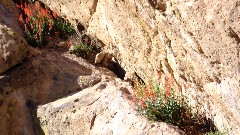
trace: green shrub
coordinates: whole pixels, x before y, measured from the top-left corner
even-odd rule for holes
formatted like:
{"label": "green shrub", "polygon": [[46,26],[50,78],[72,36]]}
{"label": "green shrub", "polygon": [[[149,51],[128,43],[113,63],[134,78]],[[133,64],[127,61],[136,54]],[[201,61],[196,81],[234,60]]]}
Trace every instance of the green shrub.
{"label": "green shrub", "polygon": [[70,47],[69,52],[77,55],[78,56],[82,57],[86,57],[86,56],[92,49],[93,48],[89,45],[83,43],[79,43],[79,45],[74,45]]}
{"label": "green shrub", "polygon": [[[216,129],[212,121],[208,117],[208,119],[202,114],[196,114],[191,112],[192,108],[188,105],[189,99],[181,93],[181,90],[176,90],[173,88],[174,84],[174,78],[165,78],[165,82],[163,84],[160,79],[160,83],[155,83],[151,81],[148,85],[141,82],[134,82],[134,88],[131,96],[133,101],[137,106],[139,111],[150,120],[159,121],[163,121],[167,123],[172,124],[177,126],[181,129],[187,134],[204,134],[211,131],[215,133]],[[161,78],[160,71],[159,73],[159,78]]]}
{"label": "green shrub", "polygon": [[137,105],[139,109],[145,116],[151,120],[161,120],[167,123],[170,123],[176,125],[182,124],[185,121],[191,118],[192,116],[190,109],[187,104],[186,99],[179,91],[176,91],[168,86],[165,87],[161,84],[155,84],[151,83],[147,85],[142,85],[139,83],[135,83],[134,89],[134,93],[133,97],[135,101],[134,101]]}
{"label": "green shrub", "polygon": [[221,132],[217,130],[215,131],[211,131],[206,133],[206,135],[227,135],[228,131],[227,133],[227,130],[223,130],[225,131]]}
{"label": "green shrub", "polygon": [[[90,56],[90,57],[95,55],[101,51],[101,47],[96,44],[97,42],[97,40],[91,39],[91,37],[86,34],[82,34],[80,38],[79,36],[73,37],[74,41],[73,39],[73,45],[69,48],[69,52],[72,54],[76,54],[78,56],[86,58],[86,57]],[[91,55],[88,55],[89,54]]]}

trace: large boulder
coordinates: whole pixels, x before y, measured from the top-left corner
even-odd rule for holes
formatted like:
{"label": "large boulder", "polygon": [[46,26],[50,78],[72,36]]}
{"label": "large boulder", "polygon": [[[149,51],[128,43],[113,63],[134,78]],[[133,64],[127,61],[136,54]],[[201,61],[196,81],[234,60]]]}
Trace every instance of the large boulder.
{"label": "large boulder", "polygon": [[[67,59],[59,54],[52,52],[53,53],[43,52],[39,51],[38,55],[23,63],[14,69],[4,74],[4,76],[0,78],[0,100],[2,103],[0,106],[0,132],[3,134],[24,134],[28,135],[37,134],[41,134],[42,132],[41,128],[38,121],[35,116],[35,109],[37,105],[46,104],[73,92],[79,91],[87,87],[94,85],[100,81],[100,77],[91,76],[92,70],[81,65],[71,60]],[[89,80],[86,82],[81,82],[81,78],[84,80]]]}
{"label": "large boulder", "polygon": [[81,134],[109,134],[113,133],[120,134],[147,134],[184,134],[179,128],[162,122],[150,122],[142,116],[129,104],[129,100],[125,98],[123,93],[131,90],[132,88],[130,84],[116,77],[114,73],[105,68],[95,66],[81,58],[69,53],[59,53],[55,50],[43,51],[39,51],[39,54],[12,70],[6,73],[6,75],[0,78],[0,130],[1,134],[15,135],[22,134],[27,135],[40,134],[52,135]]}
{"label": "large boulder", "polygon": [[40,121],[40,124],[43,130],[46,135],[55,135],[53,134],[63,135],[67,134],[71,135],[75,134],[94,135],[105,135],[109,134],[124,135],[130,134],[132,135],[147,134],[151,135],[158,134],[174,134],[172,135],[185,134],[176,127],[167,124],[163,122],[153,122],[145,118],[135,111],[131,105],[128,101],[127,95],[123,93],[129,91],[131,88],[129,83],[123,81],[118,78],[115,78],[113,74],[109,73],[108,75],[101,75],[101,82],[91,87],[85,89],[72,95],[44,105],[38,106],[37,115]]}
{"label": "large boulder", "polygon": [[[240,4],[238,0],[234,0],[230,1],[226,0],[219,1],[207,0],[198,1],[194,0],[186,1],[188,0],[165,0],[161,1],[155,0],[114,0],[89,0],[88,3],[95,3],[93,7],[83,4],[79,4],[66,6],[71,3],[84,3],[84,1],[72,0],[64,0],[60,3],[50,3],[49,0],[40,0],[58,12],[65,15],[72,20],[78,20],[86,26],[88,33],[98,38],[107,46],[104,48],[113,53],[127,73],[125,78],[132,78],[132,75],[136,75],[145,81],[152,79],[156,79],[156,73],[158,69],[165,75],[174,77],[179,87],[189,83],[191,87],[185,91],[191,95],[192,105],[205,112],[207,116],[213,120],[215,124],[220,130],[229,129],[232,134],[240,134],[240,123],[238,119],[240,116],[240,64],[240,50],[240,40],[239,36],[240,32],[238,28]],[[91,19],[81,20],[85,14],[79,16],[75,13],[83,13],[87,7],[94,13],[84,16]]]}
{"label": "large boulder", "polygon": [[26,56],[28,51],[28,45],[26,41],[23,37],[23,31],[18,23],[19,11],[13,2],[14,1],[4,0],[0,2],[0,74],[11,68],[22,61]]}

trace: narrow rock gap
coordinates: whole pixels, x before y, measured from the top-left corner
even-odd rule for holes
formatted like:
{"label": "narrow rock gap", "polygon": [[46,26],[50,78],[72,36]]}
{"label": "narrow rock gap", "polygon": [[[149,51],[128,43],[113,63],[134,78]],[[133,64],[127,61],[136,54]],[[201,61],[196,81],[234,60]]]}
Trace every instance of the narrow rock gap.
{"label": "narrow rock gap", "polygon": [[77,28],[78,32],[82,33],[85,29],[85,28],[81,23],[77,23]]}
{"label": "narrow rock gap", "polygon": [[44,135],[44,132],[42,128],[41,129],[40,121],[37,117],[37,106],[32,100],[28,100],[27,102],[26,100],[26,106],[28,109],[29,113],[31,117],[32,123],[32,128],[35,134],[38,135]]}
{"label": "narrow rock gap", "polygon": [[94,1],[91,14],[92,15],[96,12],[97,4],[98,4],[98,0],[94,0]]}
{"label": "narrow rock gap", "polygon": [[152,8],[153,6],[154,9],[161,10],[163,12],[165,12],[167,8],[166,3],[165,2],[161,2],[157,0],[148,0],[148,1]]}
{"label": "narrow rock gap", "polygon": [[94,125],[95,120],[97,115],[94,113],[90,123],[90,129],[91,131]]}
{"label": "narrow rock gap", "polygon": [[87,105],[88,106],[92,105],[93,104],[98,100],[101,98],[99,97],[92,102]]}
{"label": "narrow rock gap", "polygon": [[234,38],[238,45],[240,43],[240,39],[236,32],[231,29],[233,28],[229,27],[228,30],[228,35],[232,38]]}
{"label": "narrow rock gap", "polygon": [[110,61],[108,66],[108,70],[109,69],[114,72],[114,74],[118,75],[116,76],[123,80],[125,76],[126,72],[124,69],[125,68],[122,68],[118,61],[119,60],[114,60],[116,61]]}

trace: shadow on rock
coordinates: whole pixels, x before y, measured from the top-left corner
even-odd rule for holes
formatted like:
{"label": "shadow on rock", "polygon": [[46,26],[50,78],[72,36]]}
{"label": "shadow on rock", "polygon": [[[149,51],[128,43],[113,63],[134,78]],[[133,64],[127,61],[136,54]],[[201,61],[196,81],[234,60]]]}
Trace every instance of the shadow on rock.
{"label": "shadow on rock", "polygon": [[[94,77],[91,69],[82,65],[77,62],[60,55],[55,52],[44,51],[39,55],[37,56],[25,61],[21,64],[10,70],[1,76],[0,81],[0,99],[1,103],[0,110],[0,126],[0,132],[6,134],[27,134],[31,133],[36,134],[43,134],[39,121],[36,115],[37,106],[45,104],[56,100],[65,96],[92,86],[96,84],[102,80],[98,77]],[[7,130],[12,128],[10,127],[14,127],[14,130]]]}

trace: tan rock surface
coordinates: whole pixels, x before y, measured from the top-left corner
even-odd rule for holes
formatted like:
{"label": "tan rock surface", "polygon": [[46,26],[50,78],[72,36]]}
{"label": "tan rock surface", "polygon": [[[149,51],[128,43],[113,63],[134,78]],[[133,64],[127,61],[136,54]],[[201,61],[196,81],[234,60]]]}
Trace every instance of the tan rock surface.
{"label": "tan rock surface", "polygon": [[102,78],[101,82],[96,85],[92,87],[87,88],[70,96],[58,100],[38,107],[37,116],[40,120],[42,128],[46,134],[51,135],[79,134],[90,135],[106,135],[110,134],[121,135],[130,135],[148,134],[152,135],[159,134],[184,134],[180,131],[175,127],[174,127],[162,122],[151,122],[142,116],[141,116],[135,111],[132,108],[124,97],[122,91],[126,90],[131,88],[128,83],[122,81],[112,76],[108,76],[102,75],[101,78]]}
{"label": "tan rock surface", "polygon": [[28,51],[28,48],[27,43],[23,37],[22,30],[18,24],[18,18],[19,12],[15,5],[12,1],[8,1],[4,0],[0,2],[0,74],[11,68],[22,61],[26,56]]}
{"label": "tan rock surface", "polygon": [[83,29],[82,26],[87,28],[89,24],[89,20],[90,20],[92,15],[95,11],[96,9],[96,5],[98,0],[75,0],[68,1],[66,0],[62,1],[54,0],[39,0],[45,3],[54,11],[59,15],[63,17],[69,21],[77,27],[80,31]]}
{"label": "tan rock surface", "polygon": [[[240,116],[240,76],[239,65],[240,61],[239,57],[240,49],[239,43],[240,41],[239,34],[239,0],[234,0],[230,1],[226,0],[219,1],[207,0],[200,1],[194,0],[164,0],[160,2],[156,0],[137,0],[133,1],[127,0],[124,1],[120,0],[98,0],[93,8],[95,12],[86,16],[91,19],[84,19],[81,23],[86,24],[88,33],[98,38],[106,45],[105,50],[112,52],[122,66],[126,71],[129,79],[135,73],[145,81],[154,76],[156,80],[156,71],[160,69],[165,75],[173,75],[179,86],[189,83],[192,84],[192,88],[187,91],[193,100],[193,105],[200,107],[215,123],[220,130],[229,129],[233,131],[232,134],[240,134],[240,123],[238,119]],[[76,6],[72,5],[70,9],[75,11],[68,14],[76,12],[83,12],[86,6],[80,5]],[[83,17],[75,15],[72,19],[80,20]],[[55,8],[58,12],[62,12],[60,8]],[[48,0],[41,0],[49,5]],[[57,3],[50,5],[50,7]]]}
{"label": "tan rock surface", "polygon": [[129,104],[127,99],[123,97],[123,91],[126,92],[132,88],[129,84],[119,79],[108,69],[92,65],[85,60],[72,54],[62,52],[57,49],[51,50],[32,50],[34,53],[33,57],[22,63],[22,64],[0,77],[0,133],[8,135],[27,134],[25,135],[44,134],[49,134],[53,135],[68,134],[109,134],[113,133],[120,134],[144,134],[146,133],[153,134],[157,133],[162,134],[184,134],[179,128],[161,122],[155,123],[147,121],[147,119],[139,115]]}
{"label": "tan rock surface", "polygon": [[[40,53],[36,56],[26,61],[17,67],[5,74],[0,80],[0,99],[2,103],[0,107],[0,132],[6,134],[41,134],[41,129],[38,122],[34,117],[35,113],[34,114],[34,109],[36,105],[43,104],[50,102],[69,94],[73,92],[78,91],[95,84],[100,81],[100,77],[91,76],[92,70],[83,66],[78,64],[78,63],[68,59],[55,52],[44,51]],[[80,82],[80,77],[89,81],[85,82]]]}

